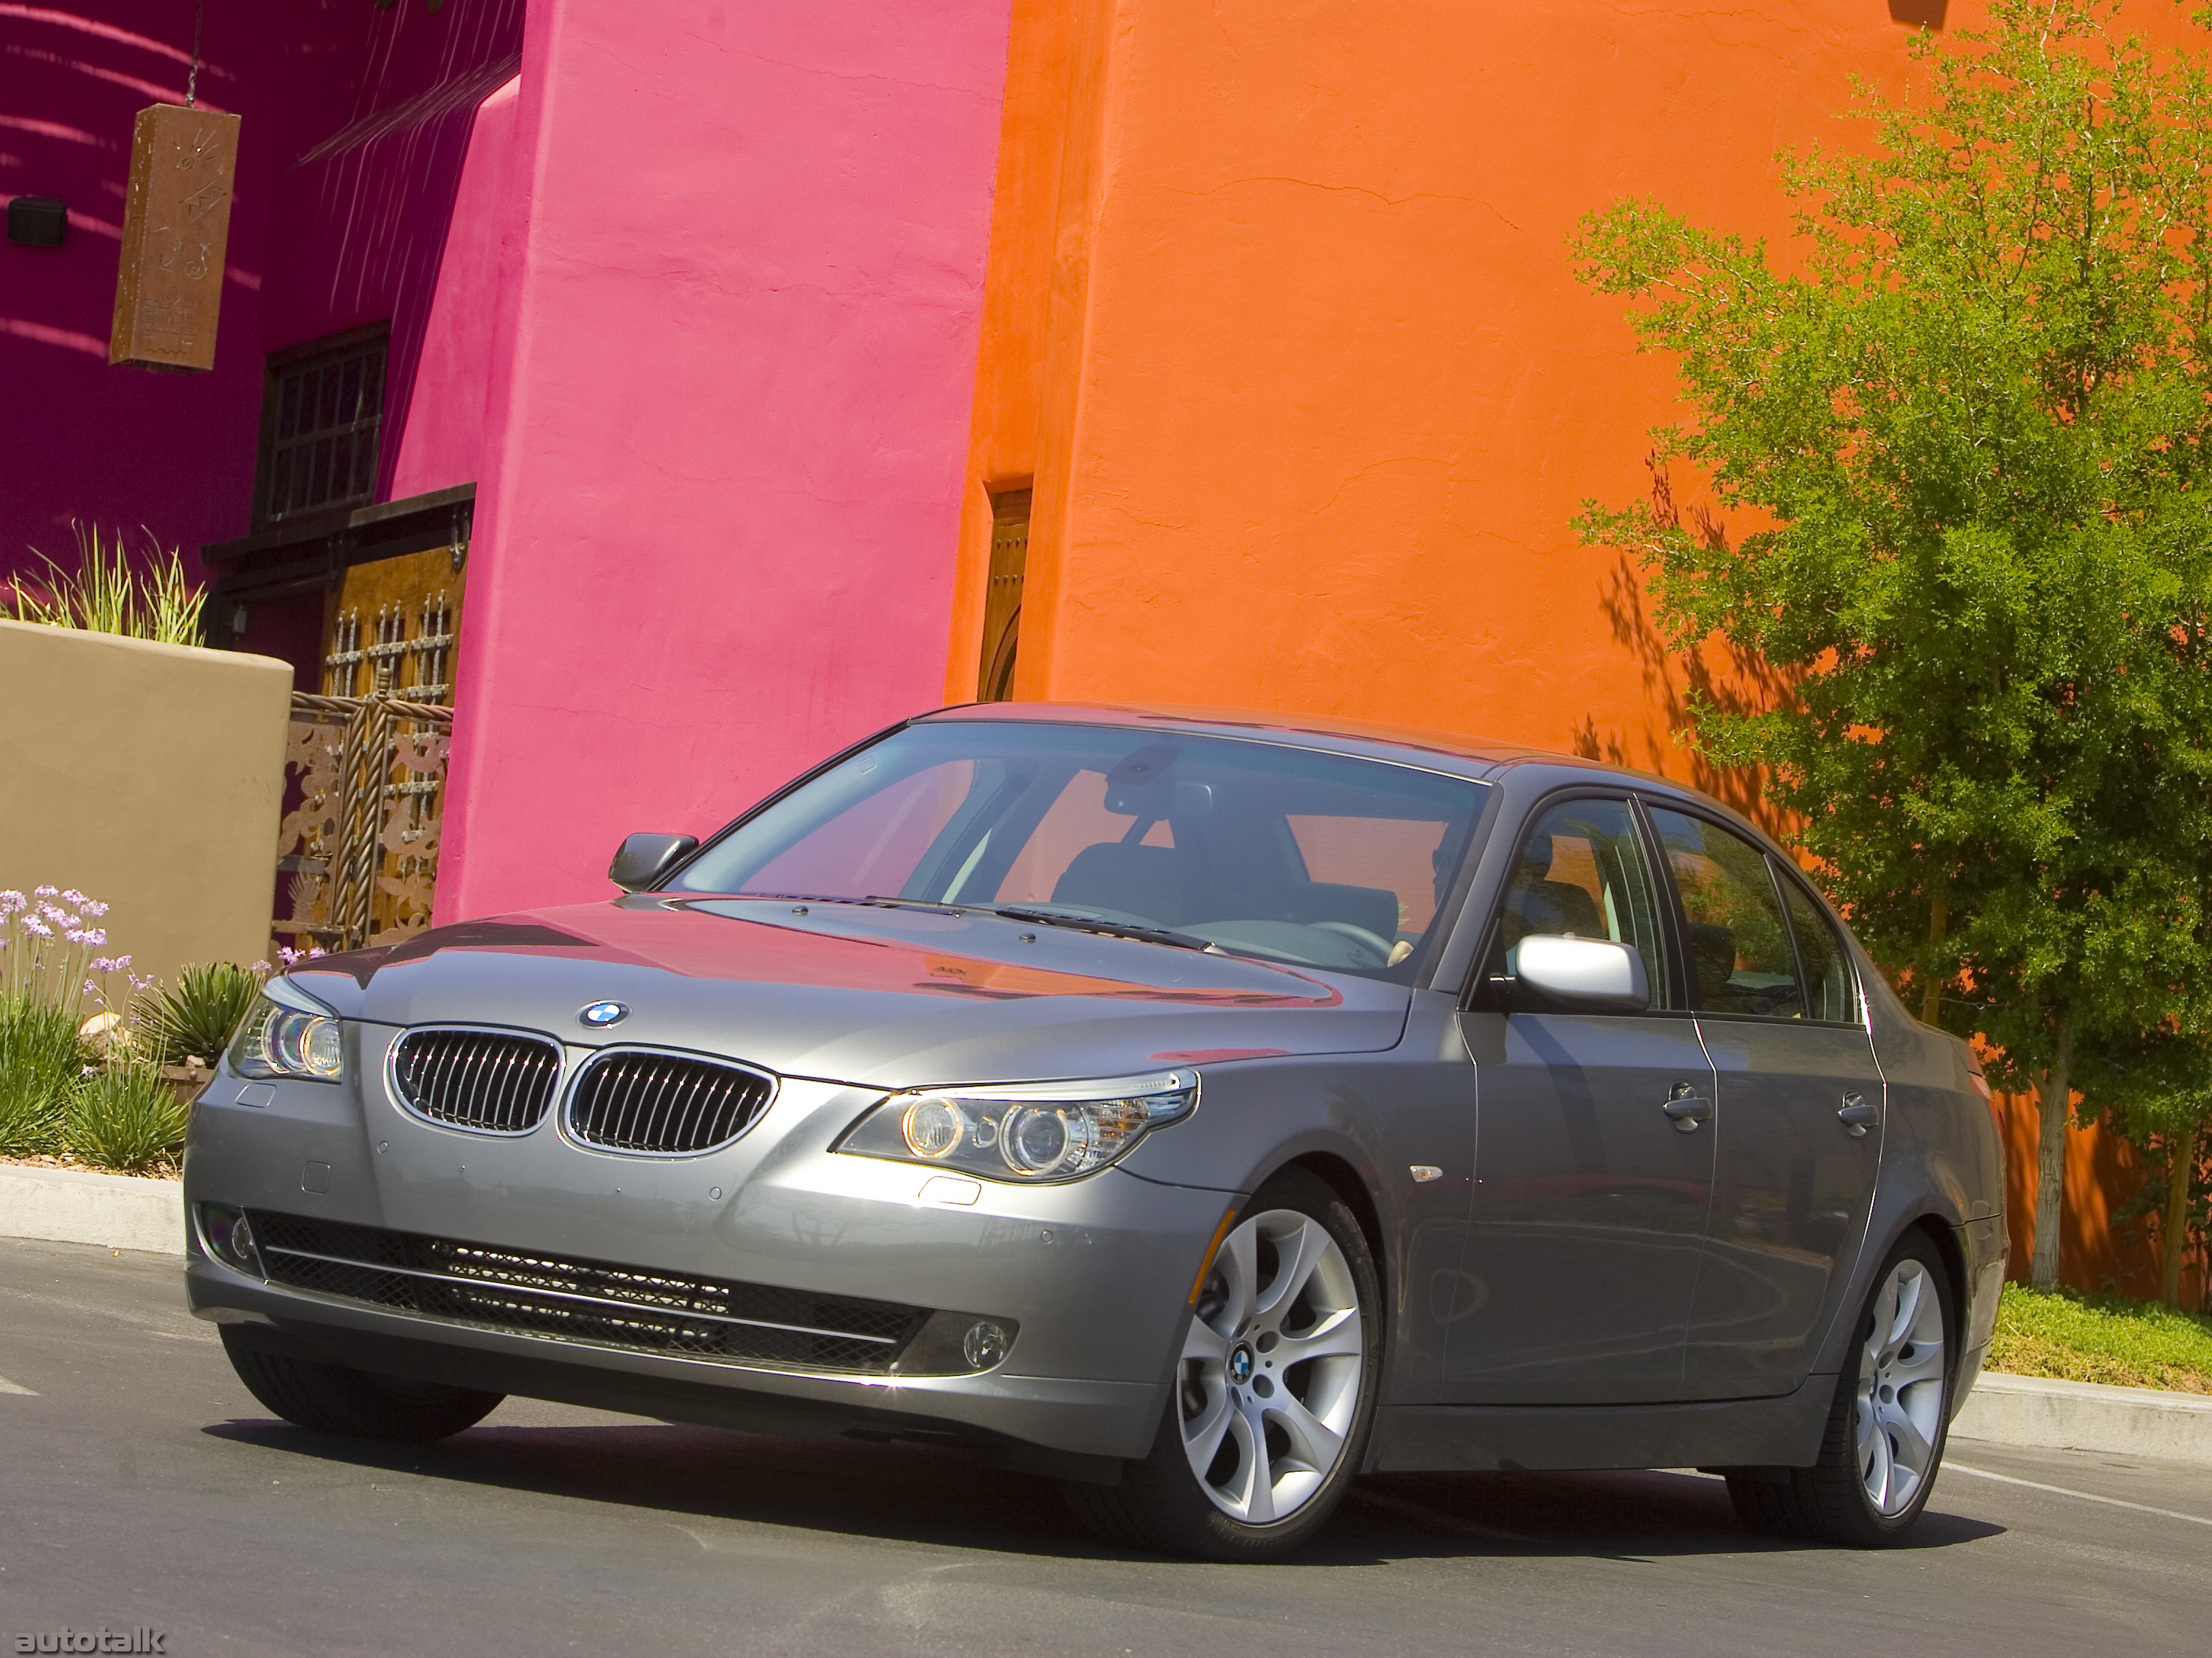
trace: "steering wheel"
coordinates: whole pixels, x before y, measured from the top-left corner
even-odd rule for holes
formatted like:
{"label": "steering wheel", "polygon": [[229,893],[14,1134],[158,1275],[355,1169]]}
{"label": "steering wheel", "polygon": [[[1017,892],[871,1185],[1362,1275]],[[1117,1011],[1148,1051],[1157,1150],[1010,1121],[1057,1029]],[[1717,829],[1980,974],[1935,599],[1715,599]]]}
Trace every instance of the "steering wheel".
{"label": "steering wheel", "polygon": [[1339,921],[1322,921],[1306,924],[1316,930],[1331,932],[1344,938],[1371,953],[1374,959],[1371,965],[1388,965],[1394,945],[1370,931],[1352,923]]}

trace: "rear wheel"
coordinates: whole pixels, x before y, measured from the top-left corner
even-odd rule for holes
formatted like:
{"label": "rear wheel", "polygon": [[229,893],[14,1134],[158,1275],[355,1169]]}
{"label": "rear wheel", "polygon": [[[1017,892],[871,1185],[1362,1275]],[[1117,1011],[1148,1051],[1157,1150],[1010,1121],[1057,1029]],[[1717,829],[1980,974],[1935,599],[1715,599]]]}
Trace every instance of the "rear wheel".
{"label": "rear wheel", "polygon": [[226,1352],[239,1378],[260,1403],[284,1419],[310,1430],[375,1440],[419,1443],[445,1438],[476,1424],[504,1399],[501,1394],[378,1376],[340,1365],[306,1361],[258,1351],[235,1336],[230,1326],[222,1329]]}
{"label": "rear wheel", "polygon": [[1118,1487],[1066,1486],[1076,1511],[1114,1541],[1227,1561],[1265,1561],[1299,1546],[1323,1525],[1358,1470],[1371,1424],[1382,1348],[1379,1282],[1363,1230],[1344,1200],[1318,1177],[1294,1169],[1274,1179],[1253,1199],[1216,1254],[1189,1317],[1174,1384],[1152,1453],[1127,1467]]}
{"label": "rear wheel", "polygon": [[1786,1470],[1779,1480],[1734,1472],[1727,1475],[1730,1496],[1741,1517],[1755,1530],[1867,1548],[1892,1546],[1905,1535],[1923,1510],[1942,1461],[1949,1413],[1954,1314],[1948,1272],[1931,1243],[1917,1234],[1900,1243],[1878,1276],[1838,1383],[1818,1461],[1811,1468]]}

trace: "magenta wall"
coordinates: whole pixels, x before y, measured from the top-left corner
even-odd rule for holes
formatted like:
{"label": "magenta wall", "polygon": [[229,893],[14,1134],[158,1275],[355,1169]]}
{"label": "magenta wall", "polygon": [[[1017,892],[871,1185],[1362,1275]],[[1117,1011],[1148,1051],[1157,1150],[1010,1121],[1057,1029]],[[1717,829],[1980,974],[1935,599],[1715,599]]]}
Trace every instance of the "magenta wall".
{"label": "magenta wall", "polygon": [[678,0],[642,7],[538,0],[528,16],[517,120],[530,183],[513,323],[493,387],[461,653],[455,768],[439,896],[440,918],[607,894],[605,864],[618,835],[635,828],[703,832],[835,746],[935,701],[943,678],[951,568],[1004,74],[1008,0],[786,0],[749,5]]}
{"label": "magenta wall", "polygon": [[346,44],[371,8],[351,0],[291,0],[283,29],[271,29],[261,7],[210,6],[198,89],[206,106],[241,113],[241,143],[215,370],[189,377],[106,366],[132,119],[145,105],[185,99],[193,9],[173,0],[52,0],[29,4],[0,3],[0,198],[27,194],[60,197],[70,209],[68,241],[58,251],[0,243],[0,381],[8,399],[6,441],[0,444],[0,575],[28,563],[32,547],[67,560],[73,550],[70,518],[151,531],[165,544],[185,547],[242,532],[249,497],[262,376],[258,328],[271,180],[291,159],[329,129]]}
{"label": "magenta wall", "polygon": [[273,180],[267,282],[259,323],[262,348],[271,351],[374,322],[390,323],[392,349],[377,497],[386,501],[476,479],[491,364],[501,252],[520,232],[520,201],[509,175],[514,132],[511,92],[478,131],[483,106],[520,70],[523,0],[451,0],[434,15],[416,0],[384,12],[356,0],[362,27],[347,54],[349,118],[336,122]]}
{"label": "magenta wall", "polygon": [[[523,0],[452,0],[434,16],[418,3],[382,11],[362,0],[289,0],[278,14],[236,3],[209,7],[202,40],[201,101],[242,115],[240,155],[216,369],[202,376],[170,376],[106,365],[132,118],[149,102],[183,100],[193,9],[180,0],[30,4],[0,0],[0,196],[58,195],[70,207],[70,236],[59,251],[0,245],[0,375],[14,413],[0,457],[0,573],[37,563],[29,548],[67,557],[71,519],[149,531],[186,552],[247,531],[264,353],[372,321],[392,324],[394,359],[380,495],[411,494],[475,478],[489,377],[500,259],[519,232],[512,94],[477,133],[477,103],[516,72]],[[242,643],[289,653],[294,642],[255,630]]]}

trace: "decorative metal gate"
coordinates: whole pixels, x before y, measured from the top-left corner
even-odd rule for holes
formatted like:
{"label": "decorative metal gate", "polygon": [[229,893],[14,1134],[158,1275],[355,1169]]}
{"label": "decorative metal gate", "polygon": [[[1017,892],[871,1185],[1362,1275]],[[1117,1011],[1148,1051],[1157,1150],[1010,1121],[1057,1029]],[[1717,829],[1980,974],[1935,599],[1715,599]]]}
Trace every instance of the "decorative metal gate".
{"label": "decorative metal gate", "polygon": [[281,882],[274,932],[292,937],[295,946],[343,950],[398,942],[428,926],[434,884],[453,715],[452,708],[389,695],[339,696],[295,693],[286,759],[288,799],[297,799],[279,828],[277,868]]}

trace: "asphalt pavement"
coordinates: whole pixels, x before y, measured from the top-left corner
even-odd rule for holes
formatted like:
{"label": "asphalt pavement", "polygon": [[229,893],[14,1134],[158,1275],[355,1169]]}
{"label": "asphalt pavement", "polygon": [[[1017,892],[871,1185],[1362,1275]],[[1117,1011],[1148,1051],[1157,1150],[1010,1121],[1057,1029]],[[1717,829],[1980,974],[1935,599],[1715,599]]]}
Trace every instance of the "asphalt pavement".
{"label": "asphalt pavement", "polygon": [[1092,1543],[1049,1484],[919,1448],[754,1437],[514,1400],[456,1440],[419,1449],[319,1436],[270,1418],[232,1376],[212,1329],[185,1313],[176,1260],[81,1246],[0,1241],[0,1653],[25,1634],[158,1632],[167,1654],[461,1655],[1099,1655],[1508,1654],[1657,1655],[1936,1653],[2203,1655],[2212,1637],[2212,1475],[2124,1458],[1957,1442],[1913,1545],[1879,1554],[1772,1542],[1742,1530],[1717,1479],[1689,1473],[1393,1476],[1364,1482],[1320,1540],[1289,1563],[1239,1569],[1124,1553]]}

